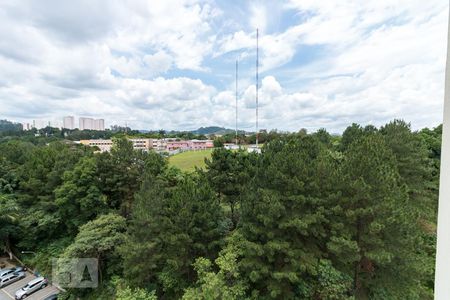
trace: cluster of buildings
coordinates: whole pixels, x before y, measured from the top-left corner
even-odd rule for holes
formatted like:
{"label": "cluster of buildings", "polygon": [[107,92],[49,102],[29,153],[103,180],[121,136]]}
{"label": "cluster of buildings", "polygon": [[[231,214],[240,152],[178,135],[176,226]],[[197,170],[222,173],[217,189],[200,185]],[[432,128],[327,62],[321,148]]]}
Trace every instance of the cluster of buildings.
{"label": "cluster of buildings", "polygon": [[[97,119],[82,117],[80,117],[79,120],[78,129],[81,130],[96,130],[101,131],[105,130],[104,119]],[[62,128],[69,129],[75,129],[75,118],[72,116],[67,116],[63,118],[63,124]]]}
{"label": "cluster of buildings", "polygon": [[[201,150],[210,149],[214,147],[212,140],[181,140],[174,138],[155,139],[145,138],[133,138],[129,139],[132,143],[134,149],[146,151],[153,150],[159,152],[166,152],[172,154],[184,151]],[[113,145],[113,141],[109,139],[98,139],[94,140],[82,140],[78,143],[88,146],[94,146],[98,147],[101,152],[106,152],[110,151]]]}
{"label": "cluster of buildings", "polygon": [[22,129],[25,130],[30,130],[35,128],[38,129],[44,128],[48,126],[54,126],[55,124],[50,121],[46,120],[33,120],[32,123],[26,123],[28,122],[21,123],[22,125]]}
{"label": "cluster of buildings", "polygon": [[78,121],[78,127],[76,126],[75,121],[75,116],[65,116],[62,120],[62,125],[60,120],[55,120],[51,121],[47,120],[33,120],[32,123],[22,123],[23,130],[30,130],[34,128],[39,129],[44,128],[48,126],[51,127],[55,127],[72,130],[77,128],[81,130],[92,130],[105,131],[105,123],[104,119],[97,119],[84,117],[80,117]]}

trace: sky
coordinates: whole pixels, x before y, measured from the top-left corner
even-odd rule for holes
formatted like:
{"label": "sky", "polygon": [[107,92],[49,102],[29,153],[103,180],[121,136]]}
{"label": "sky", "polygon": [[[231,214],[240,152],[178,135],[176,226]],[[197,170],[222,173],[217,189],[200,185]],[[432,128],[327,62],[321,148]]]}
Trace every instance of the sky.
{"label": "sky", "polygon": [[289,1],[185,0],[145,1],[141,0],[19,1],[0,0],[0,118],[21,122],[50,121],[54,125],[60,125],[64,115],[104,118],[106,125],[126,125],[138,129],[192,130],[202,126],[235,127],[235,61],[239,60],[238,101],[238,128],[249,131],[255,130],[255,108],[256,28],[259,28],[259,129],[294,131],[305,128],[311,131],[324,128],[333,133],[340,132],[352,123],[382,125],[396,118],[405,119],[415,129],[438,126],[442,121],[445,59],[447,39],[448,0],[343,0],[335,1],[293,0]]}

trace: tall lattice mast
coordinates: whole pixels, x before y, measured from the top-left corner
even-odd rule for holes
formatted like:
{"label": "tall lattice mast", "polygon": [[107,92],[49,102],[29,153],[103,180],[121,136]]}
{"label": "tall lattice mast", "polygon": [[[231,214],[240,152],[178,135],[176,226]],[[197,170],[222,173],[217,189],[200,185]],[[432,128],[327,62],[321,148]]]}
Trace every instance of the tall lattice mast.
{"label": "tall lattice mast", "polygon": [[257,28],[256,33],[256,78],[256,147],[258,147],[259,132],[258,123],[258,97],[259,77],[258,71],[259,63],[259,31]]}
{"label": "tall lattice mast", "polygon": [[238,60],[236,60],[235,79],[236,81],[235,86],[236,84],[235,97],[235,141],[237,145],[238,143]]}

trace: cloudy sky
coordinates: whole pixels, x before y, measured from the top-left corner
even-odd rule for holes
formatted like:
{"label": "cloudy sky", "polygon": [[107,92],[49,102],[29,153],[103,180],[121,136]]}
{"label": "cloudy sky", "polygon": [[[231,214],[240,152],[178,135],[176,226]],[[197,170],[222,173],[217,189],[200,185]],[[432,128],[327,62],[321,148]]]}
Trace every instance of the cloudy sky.
{"label": "cloudy sky", "polygon": [[339,132],[352,122],[380,125],[395,118],[402,118],[412,123],[413,128],[436,126],[442,119],[443,92],[448,8],[448,0],[355,0],[321,1],[312,0],[272,1],[207,0],[121,1],[107,0],[55,1],[16,1],[0,0],[0,117],[16,121],[49,120],[56,124],[64,115],[87,116],[105,119],[106,125],[119,124],[141,129],[181,129],[188,130],[211,125],[234,127],[235,109],[235,61],[239,58],[239,128],[247,130],[254,130],[256,27],[260,29],[260,128],[287,130],[327,128],[330,132]]}

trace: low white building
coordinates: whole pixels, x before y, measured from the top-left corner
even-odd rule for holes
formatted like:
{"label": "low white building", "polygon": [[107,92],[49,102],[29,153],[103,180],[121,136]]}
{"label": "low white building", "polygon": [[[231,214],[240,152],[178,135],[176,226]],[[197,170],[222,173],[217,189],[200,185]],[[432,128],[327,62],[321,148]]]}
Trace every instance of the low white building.
{"label": "low white building", "polygon": [[[111,149],[113,145],[113,141],[110,139],[97,139],[93,140],[82,140],[78,143],[88,146],[92,146],[93,147],[95,146],[99,148],[101,152],[109,152]],[[134,150],[140,150],[147,151],[151,149],[153,149],[153,140],[151,139],[146,139],[142,138],[144,139],[128,139],[132,142]]]}

